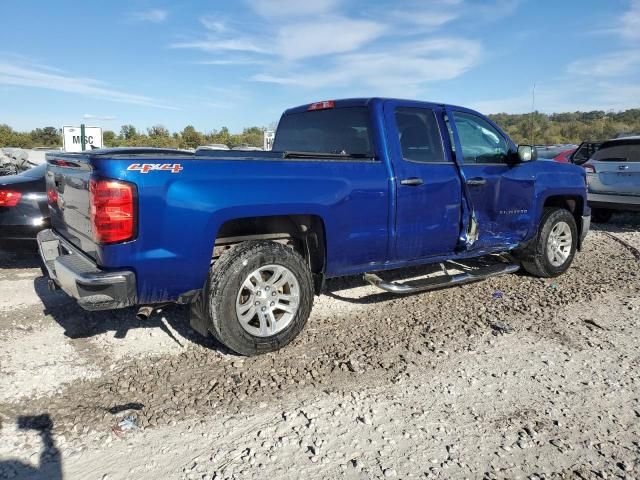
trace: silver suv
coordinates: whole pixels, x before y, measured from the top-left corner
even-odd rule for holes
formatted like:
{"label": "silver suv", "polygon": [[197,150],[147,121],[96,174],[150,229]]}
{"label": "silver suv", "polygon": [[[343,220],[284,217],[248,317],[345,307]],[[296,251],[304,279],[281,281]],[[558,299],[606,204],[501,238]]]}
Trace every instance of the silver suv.
{"label": "silver suv", "polygon": [[640,136],[636,136],[605,141],[600,147],[583,166],[586,170],[588,187],[588,202],[592,209],[592,221],[602,223],[607,222],[615,210],[624,211],[640,211]]}

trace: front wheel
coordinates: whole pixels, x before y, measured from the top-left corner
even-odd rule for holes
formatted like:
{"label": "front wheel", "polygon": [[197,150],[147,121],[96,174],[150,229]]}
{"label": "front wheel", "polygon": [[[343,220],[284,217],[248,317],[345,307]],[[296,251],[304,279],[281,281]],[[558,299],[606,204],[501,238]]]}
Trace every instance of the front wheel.
{"label": "front wheel", "polygon": [[294,250],[279,243],[263,241],[242,243],[225,253],[216,261],[211,269],[206,291],[206,303],[210,329],[216,338],[232,350],[242,355],[253,355],[277,350],[292,341],[303,328],[310,314],[313,300],[313,284],[311,272],[304,259]]}
{"label": "front wheel", "polygon": [[571,266],[577,247],[578,232],[575,219],[569,211],[559,208],[546,208],[540,221],[537,235],[521,256],[522,265],[526,271],[533,275],[541,277],[555,277],[565,272]]}

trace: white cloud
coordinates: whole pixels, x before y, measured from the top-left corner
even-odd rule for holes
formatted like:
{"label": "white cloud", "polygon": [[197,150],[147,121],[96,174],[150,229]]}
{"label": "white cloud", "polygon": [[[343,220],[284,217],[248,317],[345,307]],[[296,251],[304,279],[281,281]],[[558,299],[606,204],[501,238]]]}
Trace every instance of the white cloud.
{"label": "white cloud", "polygon": [[296,23],[284,26],[279,30],[275,46],[276,53],[283,58],[292,60],[338,53],[351,52],[359,49],[364,45],[377,38],[385,31],[385,27],[375,22],[359,20],[352,20],[345,18],[334,18],[323,21],[304,23]]}
{"label": "white cloud", "polygon": [[268,50],[264,47],[259,45],[251,39],[244,38],[226,39],[218,39],[212,38],[212,39],[174,43],[170,45],[171,48],[182,49],[193,49],[215,53],[228,51],[260,53],[268,53]]}
{"label": "white cloud", "polygon": [[[289,60],[295,60],[337,53],[354,51],[380,36],[385,30],[384,26],[375,22],[362,20],[353,20],[341,17],[331,17],[316,22],[304,23],[292,23],[276,28],[275,40],[271,40],[267,35],[260,37],[252,37],[229,30],[221,25],[216,26],[209,21],[210,30],[205,39],[173,43],[169,47],[180,49],[193,49],[211,53],[239,52],[268,55]],[[227,59],[217,58],[221,62]]]}
{"label": "white cloud", "polygon": [[[388,4],[384,5],[384,15],[389,17],[396,21],[429,29],[434,29],[442,26],[460,17],[464,11],[461,7],[464,0],[432,0],[425,2],[418,0],[406,0],[404,1],[396,2],[393,9],[389,11]],[[381,10],[379,14],[383,14]]]}
{"label": "white cloud", "polygon": [[129,18],[135,21],[155,23],[163,23],[168,17],[169,13],[167,10],[159,9],[151,9],[145,11],[133,12],[129,14]]}
{"label": "white cloud", "polygon": [[230,57],[232,58],[219,59],[203,60],[194,62],[195,64],[202,65],[215,65],[219,66],[238,65],[263,65],[267,63],[267,61],[254,58]]}
{"label": "white cloud", "polygon": [[568,73],[575,75],[581,75],[597,77],[615,77],[628,75],[637,70],[640,65],[640,50],[627,50],[624,51],[598,56],[586,59],[577,60],[569,64],[567,68]]}
{"label": "white cloud", "polygon": [[177,108],[159,102],[152,98],[146,96],[127,93],[109,88],[102,82],[93,79],[76,77],[27,68],[4,63],[0,63],[0,85],[9,85],[21,87],[32,87],[70,93],[117,102],[131,104],[168,109],[177,110]]}
{"label": "white cloud", "polygon": [[454,20],[459,17],[459,13],[451,11],[445,12],[446,11],[436,12],[422,12],[416,13],[406,12],[398,12],[394,15],[397,19],[428,28],[434,28],[439,27]]}
{"label": "white cloud", "polygon": [[255,12],[261,16],[270,18],[274,17],[305,16],[324,14],[334,11],[343,3],[339,0],[248,0],[248,2]]}
{"label": "white cloud", "polygon": [[200,22],[206,28],[203,37],[175,43],[170,47],[198,50],[208,53],[212,57],[197,62],[216,66],[263,65],[250,76],[252,80],[311,89],[338,87],[351,91],[363,89],[376,94],[396,93],[405,96],[422,91],[428,83],[456,78],[478,64],[484,54],[481,42],[472,39],[447,36],[443,29],[455,20],[473,22],[475,26],[485,25],[512,13],[523,0],[398,0],[380,5],[363,2],[357,10],[355,2],[348,0],[245,0],[261,22],[255,24],[255,16],[241,27],[233,28],[217,16],[200,17]]}
{"label": "white cloud", "polygon": [[219,33],[221,33],[227,30],[227,25],[216,17],[209,15],[200,18],[200,22],[203,26],[209,30]]}
{"label": "white cloud", "polygon": [[623,14],[620,23],[619,33],[624,37],[628,39],[636,40],[640,39],[640,0],[632,0],[631,2],[630,9]]}
{"label": "white cloud", "polygon": [[411,44],[394,45],[369,53],[357,53],[338,56],[332,67],[291,71],[284,74],[263,73],[253,76],[256,81],[299,86],[307,88],[340,87],[358,85],[368,89],[375,89],[379,95],[398,94],[406,96],[419,90],[424,83],[455,78],[474,66],[481,58],[481,48],[478,43],[462,39],[448,38],[439,38]]}

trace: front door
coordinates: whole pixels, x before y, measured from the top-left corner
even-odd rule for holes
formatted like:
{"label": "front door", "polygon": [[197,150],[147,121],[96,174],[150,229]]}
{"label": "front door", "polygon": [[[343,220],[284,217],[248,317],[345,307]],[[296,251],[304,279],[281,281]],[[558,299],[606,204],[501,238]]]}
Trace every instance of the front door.
{"label": "front door", "polygon": [[385,116],[388,129],[388,144],[395,175],[396,191],[396,202],[395,243],[393,257],[397,260],[410,260],[451,253],[455,249],[460,229],[462,192],[459,177],[449,151],[448,138],[443,142],[442,134],[445,128],[441,108],[436,105],[413,102],[387,102],[385,106]]}
{"label": "front door", "polygon": [[462,152],[462,169],[470,202],[476,216],[478,236],[477,241],[468,248],[475,249],[492,249],[514,246],[524,239],[532,222],[534,191],[534,173],[530,165],[508,163],[514,154],[515,147],[499,129],[477,113],[464,109],[447,108],[447,119],[457,152]]}

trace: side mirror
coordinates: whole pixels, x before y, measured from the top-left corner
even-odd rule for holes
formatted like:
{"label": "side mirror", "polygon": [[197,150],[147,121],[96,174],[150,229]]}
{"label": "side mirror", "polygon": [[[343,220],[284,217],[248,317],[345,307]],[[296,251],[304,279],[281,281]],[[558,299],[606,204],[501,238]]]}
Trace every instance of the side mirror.
{"label": "side mirror", "polygon": [[537,160],[537,152],[534,146],[527,145],[519,145],[517,153],[518,153],[518,157],[520,162],[528,162],[532,161]]}

